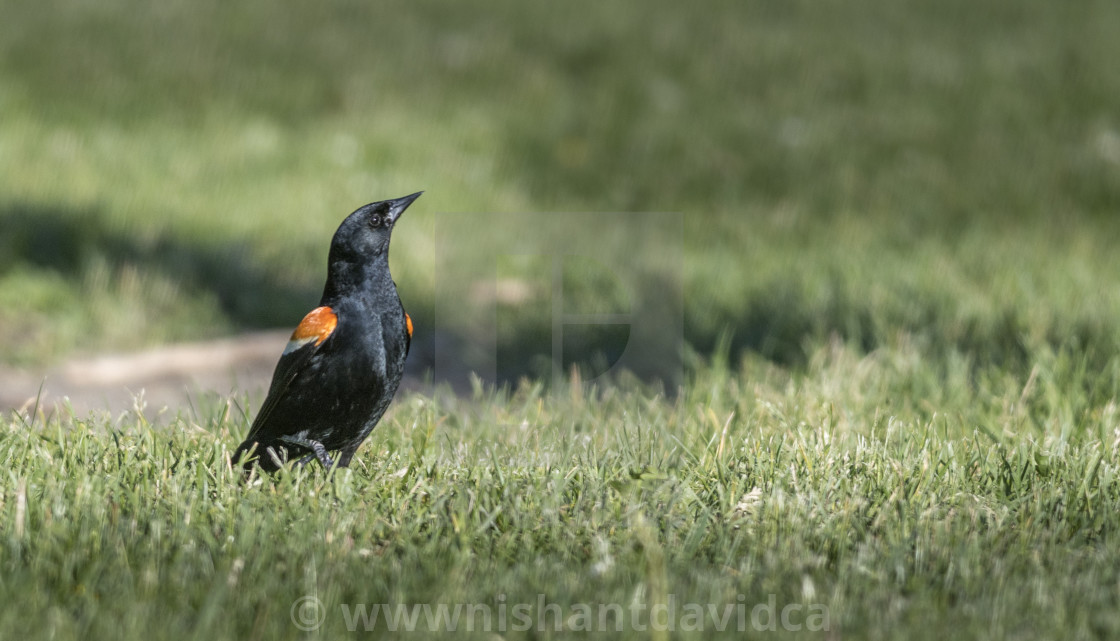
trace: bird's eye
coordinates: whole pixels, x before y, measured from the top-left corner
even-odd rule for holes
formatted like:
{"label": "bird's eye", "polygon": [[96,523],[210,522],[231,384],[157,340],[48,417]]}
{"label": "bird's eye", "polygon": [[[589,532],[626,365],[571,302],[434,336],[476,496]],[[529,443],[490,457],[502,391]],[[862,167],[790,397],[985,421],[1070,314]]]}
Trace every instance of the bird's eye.
{"label": "bird's eye", "polygon": [[379,215],[375,215],[371,217],[370,222],[371,227],[377,228],[381,226],[383,221],[382,217]]}

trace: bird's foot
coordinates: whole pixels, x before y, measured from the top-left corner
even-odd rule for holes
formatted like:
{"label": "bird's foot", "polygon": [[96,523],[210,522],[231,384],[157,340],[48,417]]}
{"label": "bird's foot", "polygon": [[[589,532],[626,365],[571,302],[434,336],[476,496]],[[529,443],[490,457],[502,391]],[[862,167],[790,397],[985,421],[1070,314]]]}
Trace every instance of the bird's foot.
{"label": "bird's foot", "polygon": [[330,470],[334,465],[334,463],[328,454],[326,448],[321,442],[309,439],[294,437],[285,437],[281,440],[289,444],[312,450],[312,454],[309,454],[297,461],[297,465],[304,466],[314,459],[318,460],[325,469]]}

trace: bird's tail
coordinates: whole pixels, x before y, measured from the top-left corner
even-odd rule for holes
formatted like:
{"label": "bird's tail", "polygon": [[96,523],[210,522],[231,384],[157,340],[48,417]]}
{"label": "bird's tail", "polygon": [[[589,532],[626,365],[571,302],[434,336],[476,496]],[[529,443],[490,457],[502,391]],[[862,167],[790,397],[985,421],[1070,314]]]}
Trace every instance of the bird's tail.
{"label": "bird's tail", "polygon": [[230,458],[230,466],[235,469],[240,467],[247,476],[257,463],[259,458],[257,454],[258,442],[246,440],[235,451]]}

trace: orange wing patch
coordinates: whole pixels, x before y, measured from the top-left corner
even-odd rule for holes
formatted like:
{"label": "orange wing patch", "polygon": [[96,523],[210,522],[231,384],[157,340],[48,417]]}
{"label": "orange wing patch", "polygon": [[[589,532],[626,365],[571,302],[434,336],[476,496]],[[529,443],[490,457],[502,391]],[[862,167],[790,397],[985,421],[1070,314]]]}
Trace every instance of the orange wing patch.
{"label": "orange wing patch", "polygon": [[337,325],[337,316],[329,306],[321,306],[308,313],[294,331],[284,352],[286,354],[312,342],[317,346],[333,333]]}
{"label": "orange wing patch", "polygon": [[413,324],[410,316],[405,312],[406,325],[406,329],[409,337],[411,339],[413,332]]}

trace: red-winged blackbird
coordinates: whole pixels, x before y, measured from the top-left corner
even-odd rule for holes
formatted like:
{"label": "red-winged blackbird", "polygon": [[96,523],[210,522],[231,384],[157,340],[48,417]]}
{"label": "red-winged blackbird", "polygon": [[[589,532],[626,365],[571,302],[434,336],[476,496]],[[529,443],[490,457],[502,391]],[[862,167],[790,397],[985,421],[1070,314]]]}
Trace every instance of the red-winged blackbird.
{"label": "red-winged blackbird", "polygon": [[339,451],[337,466],[346,468],[357,449],[385,412],[399,386],[412,335],[412,321],[403,308],[389,270],[388,253],[392,230],[406,208],[419,196],[421,192],[402,198],[377,202],[361,207],[346,218],[335,233],[330,247],[327,279],[319,307],[308,313],[296,328],[275,369],[268,394],[246,438],[231,457],[235,464],[250,450],[253,456],[244,462],[248,470],[255,460],[265,471],[275,470],[287,460],[299,457],[302,465],[315,458],[328,470],[334,464],[327,452]]}

